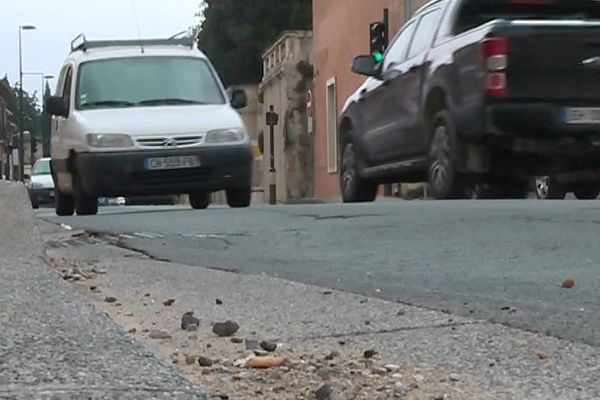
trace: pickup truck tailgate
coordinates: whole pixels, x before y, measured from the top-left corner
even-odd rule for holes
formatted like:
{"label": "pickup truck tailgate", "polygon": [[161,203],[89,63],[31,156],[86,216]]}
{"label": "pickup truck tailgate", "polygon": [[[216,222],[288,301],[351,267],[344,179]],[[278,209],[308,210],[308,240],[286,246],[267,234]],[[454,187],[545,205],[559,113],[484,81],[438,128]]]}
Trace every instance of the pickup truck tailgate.
{"label": "pickup truck tailgate", "polygon": [[566,101],[584,104],[594,104],[600,106],[600,23],[553,21],[514,21],[509,25],[494,31],[495,35],[507,37],[509,44],[507,79],[509,97],[522,100]]}

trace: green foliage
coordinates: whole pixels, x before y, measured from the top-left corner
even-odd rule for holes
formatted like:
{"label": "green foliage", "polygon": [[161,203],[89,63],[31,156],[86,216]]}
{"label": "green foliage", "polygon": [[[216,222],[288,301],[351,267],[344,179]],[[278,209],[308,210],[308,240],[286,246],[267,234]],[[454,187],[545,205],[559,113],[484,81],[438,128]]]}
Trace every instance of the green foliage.
{"label": "green foliage", "polygon": [[[40,111],[38,108],[38,104],[37,91],[30,95],[27,91],[23,91],[23,131],[29,131],[35,135],[40,135],[41,115]],[[7,107],[13,115],[8,119],[18,126],[19,122],[19,91],[18,84],[15,84],[11,91],[12,96],[7,99]]]}
{"label": "green foliage", "polygon": [[[51,126],[51,116],[45,113],[42,113],[41,117],[41,135],[43,146],[43,156],[46,157],[50,156],[50,148]],[[44,100],[51,96],[51,88],[46,81],[46,86],[44,92]]]}
{"label": "green foliage", "polygon": [[226,85],[249,83],[259,83],[262,76],[262,54],[268,45],[273,41],[285,30],[312,30],[312,0],[206,0],[199,14],[202,20],[201,24],[197,29],[200,49],[209,56]]}
{"label": "green foliage", "polygon": [[297,69],[300,74],[302,78],[295,87],[295,91],[299,93],[303,93],[308,90],[309,86],[313,79],[314,69],[313,65],[306,61],[300,61],[297,65]]}

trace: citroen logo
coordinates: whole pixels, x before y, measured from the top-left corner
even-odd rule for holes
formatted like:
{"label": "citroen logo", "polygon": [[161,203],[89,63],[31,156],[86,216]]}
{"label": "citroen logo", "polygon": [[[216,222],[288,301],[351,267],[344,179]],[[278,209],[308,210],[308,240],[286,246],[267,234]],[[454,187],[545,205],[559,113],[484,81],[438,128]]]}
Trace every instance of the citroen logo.
{"label": "citroen logo", "polygon": [[174,147],[178,146],[178,142],[175,139],[171,138],[166,138],[163,143],[163,147]]}

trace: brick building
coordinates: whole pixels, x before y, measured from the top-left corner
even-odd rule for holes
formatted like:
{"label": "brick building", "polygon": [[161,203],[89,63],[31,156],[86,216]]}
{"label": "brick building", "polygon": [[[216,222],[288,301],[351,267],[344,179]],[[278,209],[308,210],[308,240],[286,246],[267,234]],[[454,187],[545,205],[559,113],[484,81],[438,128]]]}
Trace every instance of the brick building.
{"label": "brick building", "polygon": [[383,11],[386,7],[389,11],[390,39],[396,33],[408,16],[419,7],[428,2],[426,0],[313,0],[313,50],[315,66],[315,86],[314,91],[315,113],[315,196],[321,198],[339,198],[338,163],[337,123],[341,108],[346,98],[366,79],[351,72],[351,63],[355,56],[369,53],[369,23],[383,20]]}

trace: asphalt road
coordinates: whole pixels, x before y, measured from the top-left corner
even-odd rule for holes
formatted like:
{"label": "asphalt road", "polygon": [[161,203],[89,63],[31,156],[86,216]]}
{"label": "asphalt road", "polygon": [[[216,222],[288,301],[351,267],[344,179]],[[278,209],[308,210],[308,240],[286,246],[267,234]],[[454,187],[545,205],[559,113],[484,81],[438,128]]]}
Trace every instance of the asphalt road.
{"label": "asphalt road", "polygon": [[[97,217],[54,218],[48,209],[38,214],[49,221],[120,237],[125,246],[143,251],[157,258],[248,274],[266,274],[287,279],[490,320],[533,331],[600,346],[600,201],[442,201],[384,202],[361,205],[258,206],[243,210],[212,207],[204,212],[178,207],[105,207]],[[562,289],[559,284],[566,278],[576,279],[573,289]]]}

